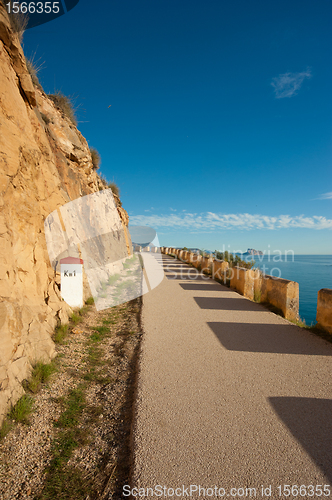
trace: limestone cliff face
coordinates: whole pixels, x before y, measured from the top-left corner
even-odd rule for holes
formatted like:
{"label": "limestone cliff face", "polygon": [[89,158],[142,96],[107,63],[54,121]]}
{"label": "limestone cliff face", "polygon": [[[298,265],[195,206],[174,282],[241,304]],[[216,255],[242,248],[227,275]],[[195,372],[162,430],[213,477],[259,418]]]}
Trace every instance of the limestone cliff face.
{"label": "limestone cliff face", "polygon": [[[10,404],[14,403],[24,393],[20,382],[28,377],[33,363],[38,360],[49,360],[56,354],[51,336],[58,321],[66,322],[70,309],[61,299],[59,288],[59,278],[50,265],[44,233],[44,219],[54,210],[72,200],[103,188],[103,184],[93,167],[90,151],[87,142],[77,129],[42,91],[34,87],[27,69],[24,56],[17,34],[13,33],[5,9],[0,1],[0,306],[0,423]],[[119,214],[124,224],[128,224],[128,215],[119,205]]]}

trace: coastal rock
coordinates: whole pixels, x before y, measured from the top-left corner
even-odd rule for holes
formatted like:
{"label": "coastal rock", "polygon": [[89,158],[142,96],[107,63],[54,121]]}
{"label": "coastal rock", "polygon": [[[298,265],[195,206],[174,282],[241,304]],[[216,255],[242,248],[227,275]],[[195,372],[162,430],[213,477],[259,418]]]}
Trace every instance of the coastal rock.
{"label": "coastal rock", "polygon": [[[52,334],[57,323],[66,323],[72,310],[61,298],[59,287],[59,274],[53,269],[49,260],[44,231],[44,221],[48,215],[59,207],[76,198],[96,192],[105,187],[93,166],[90,150],[86,140],[74,125],[41,89],[34,87],[26,65],[25,58],[17,34],[13,32],[4,5],[0,3],[0,228],[0,424],[9,407],[24,393],[20,382],[29,376],[33,364],[40,360],[47,362],[55,355]],[[123,225],[128,226],[128,216],[118,199],[118,209]],[[91,293],[85,282],[85,299]]]}

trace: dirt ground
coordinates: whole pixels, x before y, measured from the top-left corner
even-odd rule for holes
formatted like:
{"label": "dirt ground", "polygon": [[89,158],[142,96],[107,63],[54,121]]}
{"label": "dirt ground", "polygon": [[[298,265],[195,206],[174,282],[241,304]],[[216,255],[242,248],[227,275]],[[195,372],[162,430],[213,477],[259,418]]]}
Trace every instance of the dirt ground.
{"label": "dirt ground", "polygon": [[128,483],[130,468],[130,447],[138,358],[142,333],[140,320],[141,310],[141,298],[118,306],[97,312],[94,305],[84,309],[76,326],[72,325],[63,341],[57,344],[56,370],[36,394],[32,394],[34,409],[30,415],[27,423],[9,422],[12,428],[0,442],[0,500],[48,499],[103,500],[120,498],[123,485]]}

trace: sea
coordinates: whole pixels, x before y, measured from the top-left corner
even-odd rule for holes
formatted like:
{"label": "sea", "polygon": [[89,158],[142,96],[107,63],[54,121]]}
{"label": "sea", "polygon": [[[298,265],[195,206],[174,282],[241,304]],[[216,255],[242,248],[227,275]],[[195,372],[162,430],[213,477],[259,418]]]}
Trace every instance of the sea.
{"label": "sea", "polygon": [[271,255],[260,256],[245,256],[247,260],[251,258],[255,260],[255,268],[259,267],[264,273],[278,277],[298,282],[299,284],[299,312],[300,318],[306,322],[309,326],[316,323],[317,299],[318,291],[323,288],[328,288],[332,289],[332,255]]}

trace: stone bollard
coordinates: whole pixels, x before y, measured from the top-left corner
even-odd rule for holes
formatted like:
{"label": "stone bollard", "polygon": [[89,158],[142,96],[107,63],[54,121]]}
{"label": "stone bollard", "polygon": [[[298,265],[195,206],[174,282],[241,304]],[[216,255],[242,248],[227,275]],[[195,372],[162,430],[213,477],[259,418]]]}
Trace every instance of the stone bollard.
{"label": "stone bollard", "polygon": [[199,268],[197,267],[201,266],[201,262],[202,258],[201,255],[196,254],[192,254],[192,260],[191,262],[194,267]]}
{"label": "stone bollard", "polygon": [[298,320],[299,314],[299,284],[296,282],[280,278],[276,278],[272,276],[266,275],[262,277],[261,302],[268,302],[280,310],[283,316],[287,319],[295,321]]}
{"label": "stone bollard", "polygon": [[257,275],[256,270],[249,269],[236,267],[231,268],[231,277],[230,286],[235,289],[244,296],[252,300],[254,299],[255,291],[255,280]]}
{"label": "stone bollard", "polygon": [[229,263],[225,261],[214,260],[212,266],[212,275],[213,279],[216,279],[225,283],[228,275],[229,265]]}
{"label": "stone bollard", "polygon": [[332,334],[332,289],[322,289],[318,291],[317,306],[317,317],[316,315],[317,326],[322,328],[331,334]]}
{"label": "stone bollard", "polygon": [[211,262],[209,257],[202,257],[201,262],[201,271],[207,274],[209,274],[211,271]]}

